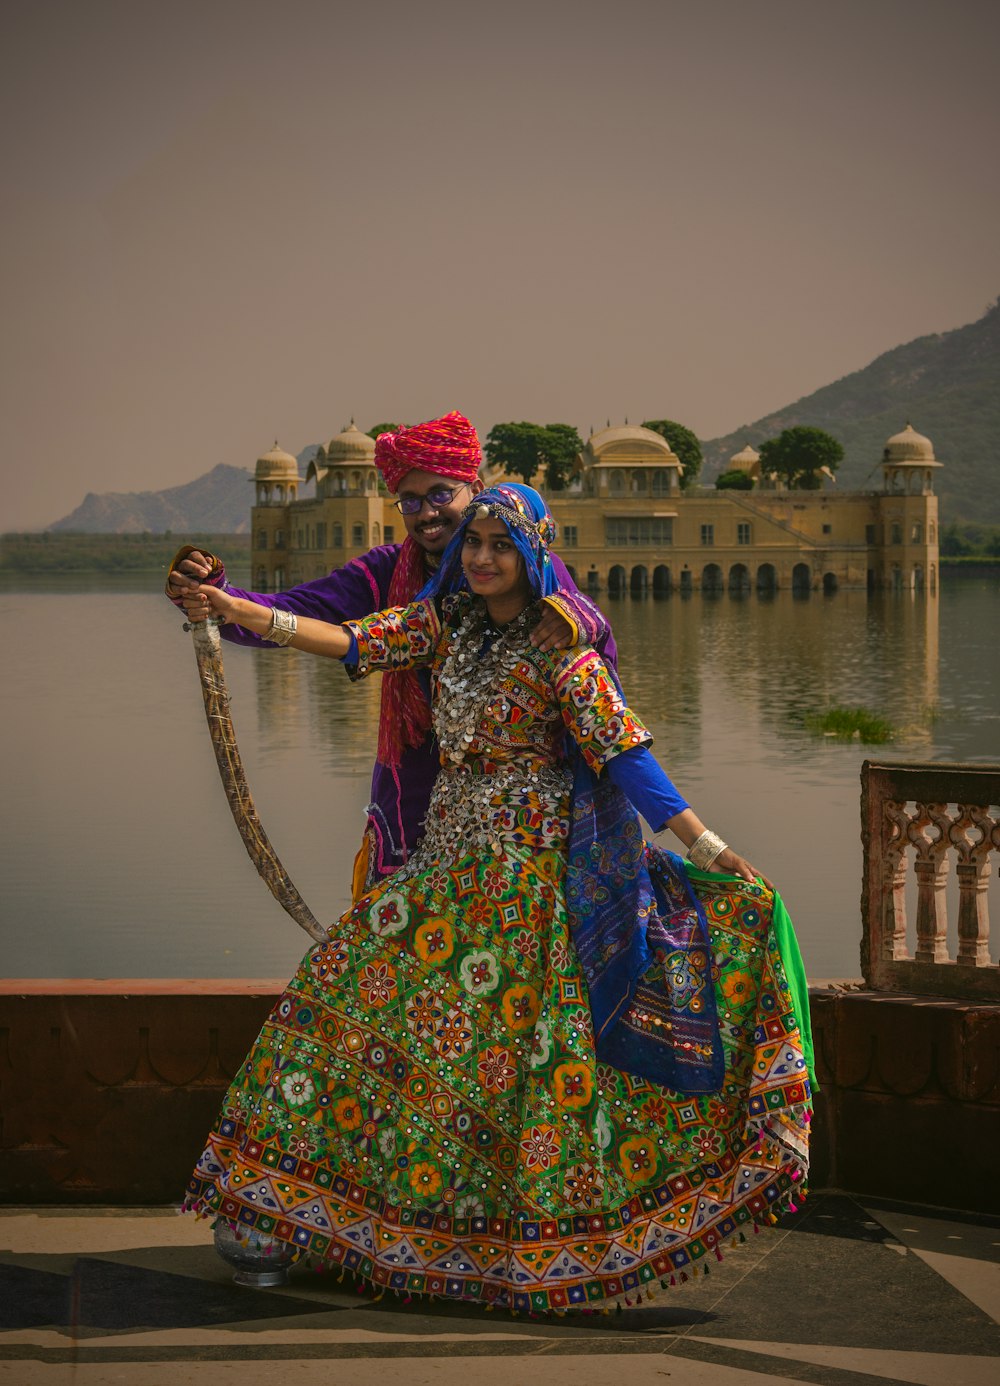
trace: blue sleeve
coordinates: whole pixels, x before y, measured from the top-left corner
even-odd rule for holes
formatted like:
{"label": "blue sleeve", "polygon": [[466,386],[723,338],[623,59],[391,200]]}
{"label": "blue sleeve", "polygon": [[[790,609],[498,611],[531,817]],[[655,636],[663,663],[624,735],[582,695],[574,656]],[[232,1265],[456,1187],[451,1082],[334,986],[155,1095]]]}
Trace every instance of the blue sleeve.
{"label": "blue sleeve", "polygon": [[357,639],[353,632],[348,630],[350,641],[350,646],[347,652],[341,658],[341,662],[347,665],[357,666],[358,660],[358,644]]}
{"label": "blue sleeve", "polygon": [[668,820],[690,806],[666,775],[651,752],[644,745],[627,748],[609,761],[605,771],[655,831],[660,831]]}

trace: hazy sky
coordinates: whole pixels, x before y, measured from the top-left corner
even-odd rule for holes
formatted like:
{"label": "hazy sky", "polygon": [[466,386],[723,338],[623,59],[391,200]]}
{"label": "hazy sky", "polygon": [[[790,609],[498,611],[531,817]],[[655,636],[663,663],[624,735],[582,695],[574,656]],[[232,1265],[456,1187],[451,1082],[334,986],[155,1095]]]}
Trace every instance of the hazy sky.
{"label": "hazy sky", "polygon": [[157,489],[193,479],[219,462],[248,466],[277,438],[291,451],[332,436],[354,415],[362,428],[385,419],[415,420],[460,407],[482,428],[513,418],[591,426],[667,415],[713,437],[858,368],[897,343],[976,319],[999,291],[997,5],[994,0],[609,0],[385,3],[378,0],[154,0],[5,0],[0,15],[0,119],[3,131],[3,423],[6,473],[0,529],[42,526],[69,512],[88,491]]}

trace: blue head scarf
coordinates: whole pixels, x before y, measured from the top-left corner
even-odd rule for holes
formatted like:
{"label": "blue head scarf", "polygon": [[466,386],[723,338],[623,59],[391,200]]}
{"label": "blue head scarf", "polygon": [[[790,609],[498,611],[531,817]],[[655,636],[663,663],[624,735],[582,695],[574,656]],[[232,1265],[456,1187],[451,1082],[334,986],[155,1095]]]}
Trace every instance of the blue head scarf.
{"label": "blue head scarf", "polygon": [[523,561],[533,596],[537,600],[557,592],[560,586],[551,558],[550,545],[555,538],[556,526],[543,498],[532,488],[522,484],[504,482],[476,495],[463,514],[463,519],[444,552],[439,568],[417,595],[419,599],[468,590],[461,559],[466,527],[473,518],[497,518],[506,525],[512,541]]}

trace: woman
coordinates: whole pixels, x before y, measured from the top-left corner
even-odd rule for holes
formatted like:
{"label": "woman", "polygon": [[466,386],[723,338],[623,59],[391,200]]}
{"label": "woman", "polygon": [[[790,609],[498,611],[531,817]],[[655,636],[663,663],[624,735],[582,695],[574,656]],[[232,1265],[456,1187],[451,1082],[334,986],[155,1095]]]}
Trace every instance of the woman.
{"label": "woman", "polygon": [[[273,1011],[232,1088],[191,1183],[189,1207],[290,1245],[383,1287],[535,1310],[578,1308],[671,1282],[787,1198],[806,1170],[809,1108],[807,1013],[797,949],[775,895],[747,862],[707,831],[646,750],[650,738],[597,654],[587,647],[542,654],[528,640],[540,600],[557,600],[549,547],[554,527],[537,492],[507,484],[478,495],[431,581],[412,605],[338,627],[286,615],[205,587],[188,607],[195,620],[211,610],[282,643],[345,660],[353,676],[425,663],[431,668],[435,728],[443,759],[421,845],[405,867],[362,899],[309,954]],[[702,871],[643,843],[634,809],[678,837]]]}

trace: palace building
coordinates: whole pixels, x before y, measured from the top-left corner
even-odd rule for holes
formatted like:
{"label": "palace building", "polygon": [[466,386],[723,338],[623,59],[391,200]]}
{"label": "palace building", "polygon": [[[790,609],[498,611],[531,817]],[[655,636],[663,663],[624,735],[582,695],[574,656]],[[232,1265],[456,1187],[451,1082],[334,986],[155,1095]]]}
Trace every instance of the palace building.
{"label": "palace building", "polygon": [[[748,446],[730,458],[729,469],[746,471],[754,483],[752,490],[717,490],[707,487],[681,488],[682,464],[661,435],[638,426],[609,427],[590,436],[578,458],[574,478],[566,489],[546,493],[558,526],[557,549],[580,587],[593,592],[667,595],[675,591],[834,591],[840,588],[938,589],[938,514],[933,482],[938,463],[931,441],[908,425],[886,442],[881,461],[882,488],[875,491],[838,492],[833,476],[817,491],[786,490],[761,472],[759,455]],[[295,457],[276,446],[257,460],[252,525],[252,584],[257,591],[276,591],[320,577],[373,546],[403,539],[403,522],[380,483],[374,460],[374,441],[352,423],[319,452],[301,479]],[[300,498],[299,491],[314,483],[314,494]],[[487,482],[501,478],[486,469]]]}

